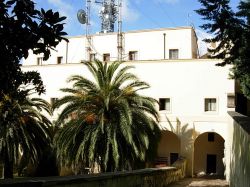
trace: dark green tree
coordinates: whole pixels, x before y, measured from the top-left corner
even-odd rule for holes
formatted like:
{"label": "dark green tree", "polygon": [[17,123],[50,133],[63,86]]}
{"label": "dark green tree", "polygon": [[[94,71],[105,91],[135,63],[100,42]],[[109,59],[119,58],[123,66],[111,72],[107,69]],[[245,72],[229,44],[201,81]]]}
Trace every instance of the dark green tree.
{"label": "dark green tree", "polygon": [[63,106],[57,122],[63,126],[55,138],[55,145],[57,149],[57,154],[63,165],[74,167],[81,165],[89,168],[98,162],[102,172],[137,168],[139,163],[144,162],[149,158],[154,158],[155,148],[159,139],[158,114],[156,107],[157,101],[152,98],[140,95],[138,91],[146,89],[149,85],[141,81],[133,74],[127,71],[133,67],[129,66],[122,66],[118,61],[108,65],[99,61],[87,62],[85,64],[91,73],[93,79],[88,79],[78,75],[72,76],[68,81],[73,83],[73,87],[62,89],[62,91],[68,94],[57,101],[54,107],[57,108]]}
{"label": "dark green tree", "polygon": [[13,166],[18,164],[21,157],[24,158],[35,165],[39,160],[43,152],[43,150],[51,144],[49,133],[49,127],[51,123],[45,115],[41,114],[42,111],[47,112],[51,115],[50,105],[45,101],[36,97],[31,99],[27,97],[20,100],[13,99],[6,94],[3,99],[0,103],[0,112],[2,115],[0,122],[0,158],[3,162],[4,178],[13,178]]}
{"label": "dark green tree", "polygon": [[[43,53],[44,55],[44,60],[48,59],[50,54],[50,49],[52,49],[63,39],[63,36],[67,34],[63,31],[63,21],[66,17],[60,17],[59,13],[51,10],[46,11],[43,9],[39,10],[35,8],[35,3],[31,0],[0,0],[0,101],[1,105],[0,120],[1,137],[0,142],[2,142],[0,150],[1,159],[4,164],[4,178],[13,178],[12,166],[16,159],[16,146],[20,144],[21,137],[13,136],[14,130],[21,128],[22,123],[18,123],[18,115],[23,113],[16,106],[21,106],[23,102],[31,92],[40,94],[45,91],[40,75],[36,72],[21,72],[21,58],[27,58],[30,49],[36,54]],[[40,152],[33,149],[32,154]],[[39,138],[38,134],[35,138]],[[34,137],[34,134],[29,135]],[[30,141],[34,141],[32,138]]]}
{"label": "dark green tree", "polygon": [[232,72],[232,78],[234,78],[240,82],[241,88],[244,95],[250,99],[250,1],[248,0],[239,2],[238,11],[233,11],[229,4],[230,0],[199,0],[203,8],[195,11],[202,16],[204,20],[208,21],[200,27],[208,31],[215,36],[211,39],[206,39],[205,42],[215,42],[219,45],[214,49],[209,50],[211,58],[216,58],[223,59],[223,62],[217,65],[223,66],[227,64],[233,65]]}

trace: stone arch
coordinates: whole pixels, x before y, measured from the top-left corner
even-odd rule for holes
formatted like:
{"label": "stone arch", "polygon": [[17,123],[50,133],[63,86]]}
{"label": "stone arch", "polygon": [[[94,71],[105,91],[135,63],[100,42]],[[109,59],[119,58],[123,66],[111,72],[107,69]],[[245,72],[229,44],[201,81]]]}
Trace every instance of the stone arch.
{"label": "stone arch", "polygon": [[224,165],[223,161],[224,155],[224,147],[225,141],[223,137],[217,133],[215,132],[204,132],[197,137],[194,142],[194,175],[207,174],[211,174],[211,173],[219,175],[224,175],[225,168]]}
{"label": "stone arch", "polygon": [[179,137],[174,133],[170,131],[164,130],[161,133],[161,139],[158,145],[158,149],[157,154],[158,152],[158,157],[168,158],[167,159],[167,165],[171,165],[180,156],[181,146],[181,142]]}

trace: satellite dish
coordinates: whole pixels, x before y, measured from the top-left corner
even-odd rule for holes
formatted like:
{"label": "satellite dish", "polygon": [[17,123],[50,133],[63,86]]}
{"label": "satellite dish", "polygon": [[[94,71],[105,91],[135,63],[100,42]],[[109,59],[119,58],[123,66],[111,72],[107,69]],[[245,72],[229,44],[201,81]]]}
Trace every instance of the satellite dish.
{"label": "satellite dish", "polygon": [[79,11],[78,9],[77,16],[78,21],[82,24],[86,24],[87,20],[85,11],[81,9]]}

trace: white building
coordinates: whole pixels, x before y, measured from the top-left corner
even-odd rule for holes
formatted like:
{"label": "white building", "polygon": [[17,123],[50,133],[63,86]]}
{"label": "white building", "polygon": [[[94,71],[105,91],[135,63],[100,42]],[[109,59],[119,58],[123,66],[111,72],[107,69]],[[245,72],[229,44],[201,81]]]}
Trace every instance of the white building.
{"label": "white building", "polygon": [[[229,79],[229,67],[219,67],[214,65],[220,60],[200,59],[197,58],[198,51],[196,35],[192,27],[190,27],[150,30],[134,31],[123,33],[122,57],[126,64],[135,66],[134,72],[142,80],[150,84],[151,88],[142,93],[160,100],[159,112],[161,117],[162,138],[158,150],[158,156],[168,158],[167,164],[170,165],[177,158],[181,156],[187,158],[187,175],[192,176],[196,175],[202,172],[207,173],[215,173],[226,176],[229,181],[231,151],[232,147],[232,134],[229,128],[229,123],[228,110],[234,110],[234,103],[235,85],[234,80]],[[87,60],[95,58],[105,61],[112,61],[117,59],[117,33],[108,33],[91,35],[88,43],[85,36],[69,37],[69,42],[62,41],[53,52],[48,61],[43,61],[42,56],[30,54],[29,58],[25,60],[22,67],[23,71],[36,70],[40,73],[46,87],[46,93],[43,97],[48,100],[61,97],[63,93],[58,90],[64,87],[68,87],[66,80],[71,74],[79,74],[88,76],[87,70],[80,62],[83,60]]]}
{"label": "white building", "polygon": [[[162,29],[153,30],[133,31],[127,32],[122,34],[122,42],[123,60],[127,61],[148,60],[178,59],[193,59],[197,58],[197,39],[194,30],[190,27],[184,27],[180,28]],[[83,60],[93,60],[94,58],[105,61],[113,61],[117,60],[118,54],[117,45],[118,47],[117,38],[117,33],[98,33],[100,34],[91,35],[88,41],[85,36],[68,37],[69,42],[64,41],[60,43],[52,53],[51,57],[47,61],[43,61],[41,55],[30,55],[28,59],[24,61],[24,65],[68,64],[69,63],[78,63]]]}

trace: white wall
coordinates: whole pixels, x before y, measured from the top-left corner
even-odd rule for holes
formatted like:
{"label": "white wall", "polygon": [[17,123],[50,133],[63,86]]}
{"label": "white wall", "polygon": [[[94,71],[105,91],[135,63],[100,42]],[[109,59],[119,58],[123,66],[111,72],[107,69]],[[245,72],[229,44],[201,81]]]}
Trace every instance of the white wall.
{"label": "white wall", "polygon": [[[134,73],[142,80],[150,84],[151,88],[142,93],[153,97],[157,99],[167,97],[171,98],[171,112],[163,113],[165,112],[160,112],[162,117],[162,121],[167,121],[164,118],[165,114],[179,116],[186,116],[205,117],[207,118],[223,116],[227,114],[227,93],[234,93],[234,81],[228,78],[229,67],[219,67],[214,65],[219,62],[215,60],[188,60],[184,61],[163,61],[130,63],[130,62],[124,64],[126,64],[135,66]],[[29,66],[23,66],[22,70],[36,70],[40,72],[47,89],[47,97],[51,97],[60,96],[59,88],[67,86],[66,82],[65,82],[68,77],[73,74],[77,74],[88,75],[85,67],[81,64],[63,64],[59,65]],[[204,98],[211,97],[217,98],[217,112],[204,112]]]}
{"label": "white wall", "polygon": [[[197,43],[194,31],[191,27],[181,27],[179,28],[170,28],[151,30],[132,31],[123,33],[123,41],[124,43],[123,48],[124,52],[123,57],[124,60],[128,60],[128,55],[129,51],[138,51],[138,60],[157,60],[164,59],[164,38],[163,34],[166,33],[165,42],[165,58],[168,59],[169,57],[169,49],[179,49],[179,59],[191,59],[195,57],[194,53],[197,51]],[[63,63],[78,63],[82,60],[89,60],[88,52],[87,54],[86,49],[87,44],[85,36],[78,36],[74,37],[68,37],[69,42],[62,41],[56,48],[54,51],[52,49],[50,59],[42,63],[45,64],[57,64],[57,57],[62,55],[64,60]],[[90,53],[95,53],[98,60],[103,60],[103,53],[110,53],[111,61],[117,60],[117,33],[109,33],[105,34],[102,33],[98,34],[91,35],[91,49]],[[24,61],[23,65],[37,65],[37,57],[41,57],[43,55],[34,55],[31,50],[29,57]]]}
{"label": "white wall", "polygon": [[[234,93],[234,81],[228,79],[229,67],[219,67],[214,65],[219,61],[213,60],[188,60],[186,61],[173,61],[142,63],[132,63],[136,67],[135,72],[142,80],[147,82],[151,85],[151,89],[145,91],[145,94],[158,98],[162,98],[167,97],[171,98],[171,110],[170,114],[174,114],[178,116],[207,116],[205,117],[225,115],[227,112],[227,93]],[[217,112],[204,112],[204,98],[213,97],[217,98]]]}
{"label": "white wall", "polygon": [[142,60],[147,60],[164,59],[164,33],[166,34],[165,43],[165,51],[166,59],[170,58],[169,57],[169,49],[179,49],[179,58],[182,59],[191,59],[192,57],[191,40],[191,31],[193,31],[189,28],[185,28],[187,29],[178,29],[160,30],[152,32],[143,32],[143,34],[140,32],[129,33],[125,34],[125,54],[128,54],[129,51],[138,51],[139,59]]}
{"label": "white wall", "polygon": [[[149,61],[127,62],[126,65],[133,65],[136,67],[132,71],[142,80],[150,84],[151,88],[142,92],[142,94],[150,96],[156,99],[168,97],[171,98],[171,112],[160,111],[161,119],[161,127],[167,130],[171,130],[170,123],[175,132],[181,139],[181,156],[185,156],[188,160],[187,169],[188,175],[192,175],[193,171],[193,145],[195,138],[195,134],[200,134],[206,132],[215,132],[221,135],[225,140],[225,147],[228,147],[229,137],[227,127],[228,120],[227,115],[227,93],[234,93],[234,80],[228,80],[229,66],[223,67],[214,66],[219,60],[197,59],[192,60],[181,60]],[[62,64],[60,65],[26,66],[21,67],[24,71],[33,70],[37,70],[41,75],[47,90],[46,95],[42,96],[48,100],[53,97],[61,97],[62,93],[58,89],[69,86],[66,82],[67,78],[73,74],[78,74],[89,77],[89,73],[83,64]],[[217,112],[204,112],[204,97],[213,97],[217,98]],[[229,174],[229,166],[226,166],[226,173]],[[230,155],[226,153],[225,156],[227,161]],[[225,151],[228,152],[227,148]]]}

